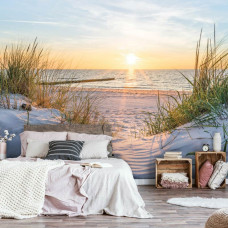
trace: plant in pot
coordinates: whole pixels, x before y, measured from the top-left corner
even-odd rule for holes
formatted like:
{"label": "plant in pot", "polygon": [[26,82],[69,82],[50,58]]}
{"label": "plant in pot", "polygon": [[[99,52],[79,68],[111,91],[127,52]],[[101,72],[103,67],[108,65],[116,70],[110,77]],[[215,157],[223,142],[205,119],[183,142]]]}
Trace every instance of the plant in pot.
{"label": "plant in pot", "polygon": [[0,136],[0,160],[2,160],[6,158],[7,145],[7,141],[12,141],[12,139],[17,135],[13,134],[9,134],[9,131],[8,130],[4,130],[4,134],[6,135],[2,136],[4,137]]}

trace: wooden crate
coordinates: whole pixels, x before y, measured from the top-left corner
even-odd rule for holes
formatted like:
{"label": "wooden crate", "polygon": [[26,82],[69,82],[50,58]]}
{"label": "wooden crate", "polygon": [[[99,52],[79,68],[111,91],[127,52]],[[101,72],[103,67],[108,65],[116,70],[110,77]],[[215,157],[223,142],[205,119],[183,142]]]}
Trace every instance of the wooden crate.
{"label": "wooden crate", "polygon": [[[214,166],[216,162],[221,159],[224,161],[226,161],[226,153],[224,152],[196,152],[195,155],[195,167],[196,179],[195,177],[196,187],[199,188],[203,188],[200,186],[199,179],[199,171],[201,167],[207,159],[208,160],[209,160]],[[221,188],[225,188],[226,186],[226,180],[224,180],[220,187]],[[207,186],[204,188],[208,189],[209,187]]]}
{"label": "wooden crate", "polygon": [[187,175],[189,179],[189,186],[186,188],[192,188],[192,159],[185,158],[179,159],[165,159],[160,158],[156,159],[156,183],[155,183],[157,188],[163,188],[160,183],[161,181],[161,174],[164,173],[187,173]]}

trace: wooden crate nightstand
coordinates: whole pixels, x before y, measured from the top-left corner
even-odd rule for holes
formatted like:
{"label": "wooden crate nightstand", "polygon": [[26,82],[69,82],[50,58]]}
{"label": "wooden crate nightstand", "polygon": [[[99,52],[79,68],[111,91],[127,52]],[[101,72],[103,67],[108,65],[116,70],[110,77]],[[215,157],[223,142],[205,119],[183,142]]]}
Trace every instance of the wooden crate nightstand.
{"label": "wooden crate nightstand", "polygon": [[156,161],[156,187],[159,188],[164,188],[160,185],[161,179],[161,174],[164,173],[187,173],[187,175],[189,179],[189,186],[186,188],[192,188],[192,159],[185,158],[177,159],[169,159],[157,158]]}
{"label": "wooden crate nightstand", "polygon": [[[214,166],[217,161],[221,159],[224,161],[226,161],[226,152],[196,152],[195,155],[195,164],[196,182],[195,180],[197,189],[198,188],[201,188],[199,181],[199,171],[201,167],[206,160],[209,160],[213,165]],[[226,180],[223,180],[225,181],[221,184],[220,188],[225,188],[226,186]],[[210,187],[204,187],[207,189]]]}

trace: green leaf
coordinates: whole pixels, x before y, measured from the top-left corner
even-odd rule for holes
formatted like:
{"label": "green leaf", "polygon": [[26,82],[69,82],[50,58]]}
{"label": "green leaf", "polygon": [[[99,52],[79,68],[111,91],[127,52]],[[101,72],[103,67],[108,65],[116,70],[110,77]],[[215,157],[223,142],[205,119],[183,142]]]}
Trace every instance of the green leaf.
{"label": "green leaf", "polygon": [[227,148],[228,140],[226,140],[224,147],[224,152],[226,152]]}
{"label": "green leaf", "polygon": [[181,71],[177,71],[189,82],[190,86],[191,84],[194,88],[194,85],[192,81],[188,79],[188,77],[184,75]]}

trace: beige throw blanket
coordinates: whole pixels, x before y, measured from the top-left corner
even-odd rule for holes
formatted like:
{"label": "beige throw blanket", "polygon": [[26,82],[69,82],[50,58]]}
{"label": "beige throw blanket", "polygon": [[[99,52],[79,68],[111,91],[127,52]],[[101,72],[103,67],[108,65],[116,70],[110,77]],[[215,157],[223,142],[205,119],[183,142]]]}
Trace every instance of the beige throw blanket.
{"label": "beige throw blanket", "polygon": [[0,218],[14,218],[19,219],[35,217],[41,213],[44,202],[45,194],[45,183],[49,169],[50,170],[61,166],[65,163],[62,161],[55,161],[41,160],[36,162],[32,162],[10,161],[4,160],[0,162]]}

